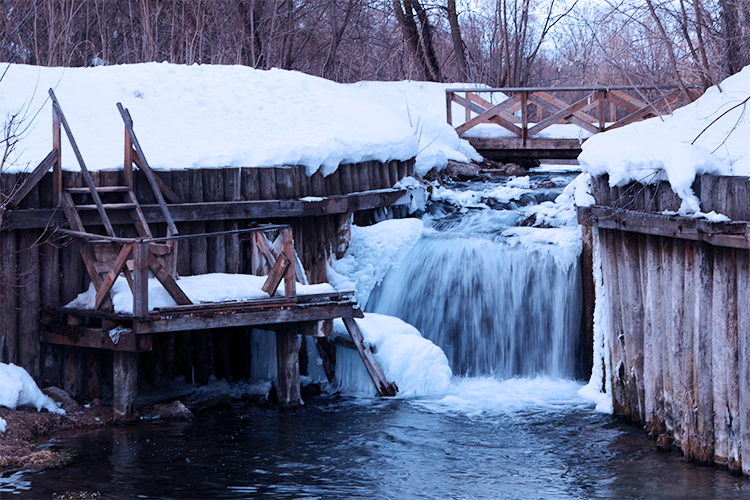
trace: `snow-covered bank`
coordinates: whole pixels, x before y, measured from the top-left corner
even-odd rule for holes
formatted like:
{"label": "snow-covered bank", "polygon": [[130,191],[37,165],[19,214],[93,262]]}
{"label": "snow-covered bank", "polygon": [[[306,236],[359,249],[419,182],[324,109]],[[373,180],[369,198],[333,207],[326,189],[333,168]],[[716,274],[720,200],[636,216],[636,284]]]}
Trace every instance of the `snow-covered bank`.
{"label": "snow-covered bank", "polygon": [[[30,406],[35,408],[39,411],[45,409],[53,413],[64,414],[65,412],[50,398],[41,392],[37,385],[25,369],[13,364],[8,364],[0,363],[0,405],[11,409],[15,409],[19,407]],[[0,417],[0,432],[5,432],[6,428],[6,422]]]}
{"label": "snow-covered bank", "polygon": [[622,186],[630,182],[652,183],[667,179],[676,194],[682,198],[681,214],[694,213],[700,210],[699,201],[691,190],[696,174],[750,175],[750,144],[746,138],[750,131],[750,118],[746,112],[750,95],[750,66],[723,81],[719,87],[711,87],[696,101],[676,110],[673,114],[649,119],[593,136],[583,144],[583,151],[578,159],[583,170],[594,176],[609,174],[610,186]]}
{"label": "snow-covered bank", "polygon": [[[152,167],[160,169],[236,166],[304,165],[309,176],[320,168],[324,176],[334,171],[341,163],[417,159],[417,174],[423,174],[432,167],[444,168],[448,158],[463,161],[480,157],[446,122],[443,85],[418,82],[368,82],[346,85],[297,72],[275,69],[264,71],[243,66],[177,65],[164,62],[87,68],[52,68],[11,64],[0,82],[0,113],[4,117],[15,115],[21,141],[15,150],[5,171],[22,171],[36,166],[51,149],[49,88],[53,87],[90,170],[121,168],[123,125],[115,104],[119,101],[130,110],[141,145]],[[67,140],[63,140],[63,169],[79,170]]]}

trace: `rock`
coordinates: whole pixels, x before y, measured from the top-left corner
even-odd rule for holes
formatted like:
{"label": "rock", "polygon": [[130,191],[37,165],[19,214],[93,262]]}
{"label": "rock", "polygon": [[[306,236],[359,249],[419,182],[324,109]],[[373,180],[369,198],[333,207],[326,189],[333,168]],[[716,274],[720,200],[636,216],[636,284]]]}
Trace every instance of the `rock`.
{"label": "rock", "polygon": [[52,386],[42,389],[42,392],[53,400],[53,401],[61,403],[61,407],[64,409],[73,408],[78,408],[79,405],[77,403],[69,394],[62,389],[57,387]]}
{"label": "rock", "polygon": [[462,181],[475,180],[481,178],[480,166],[472,163],[465,163],[449,160],[446,168],[444,174],[454,180]]}
{"label": "rock", "polygon": [[223,394],[207,400],[196,403],[190,407],[193,412],[205,411],[203,410],[216,409],[223,408],[231,406],[231,397],[227,394]]}
{"label": "rock", "polygon": [[193,413],[181,402],[178,400],[168,404],[160,404],[156,405],[151,409],[144,412],[143,417],[145,419],[158,419],[162,420],[169,419],[190,419],[194,418]]}
{"label": "rock", "polygon": [[670,451],[671,447],[671,440],[667,434],[662,433],[658,435],[656,442],[657,449],[666,452]]}

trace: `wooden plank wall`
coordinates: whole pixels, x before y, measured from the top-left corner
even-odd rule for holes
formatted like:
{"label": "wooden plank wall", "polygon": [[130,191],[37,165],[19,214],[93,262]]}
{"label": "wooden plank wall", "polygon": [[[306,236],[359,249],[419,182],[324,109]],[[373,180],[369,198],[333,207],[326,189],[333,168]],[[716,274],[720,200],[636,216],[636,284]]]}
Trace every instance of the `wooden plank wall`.
{"label": "wooden plank wall", "polygon": [[[28,370],[42,387],[53,385],[62,387],[80,400],[89,401],[112,394],[112,352],[40,344],[38,338],[43,312],[68,303],[87,287],[89,281],[77,248],[72,240],[51,235],[50,230],[31,229],[0,232],[0,362],[19,364]],[[319,173],[307,178],[303,167],[235,167],[156,172],[166,185],[185,202],[296,199],[309,196],[325,196],[392,187],[398,180],[413,173],[414,160],[384,163],[372,162],[340,166],[336,173],[325,177]],[[211,374],[238,379],[249,377],[249,336],[242,328],[222,331],[189,332],[162,335],[154,343],[154,351],[140,355],[141,368],[149,385],[156,385],[179,376],[205,383]],[[326,280],[325,264],[332,251],[341,250],[341,238],[346,234],[349,218],[348,213],[319,217],[264,220],[293,225],[296,250],[312,284]],[[197,238],[180,242],[178,271],[182,276],[210,272],[249,272],[249,247],[235,236]],[[206,221],[176,224],[181,234],[212,232],[245,227],[252,221]],[[19,208],[52,208],[52,180],[50,172],[25,199]],[[154,199],[145,177],[137,170],[135,178],[137,195],[142,204],[153,204]],[[95,182],[101,185],[123,184],[122,171],[92,172]],[[22,174],[2,174],[0,178],[0,191],[6,195],[25,178]],[[79,172],[64,172],[64,187],[82,187],[83,182]],[[129,228],[115,226],[116,233],[134,237]],[[165,235],[165,224],[156,224],[152,229],[159,235]]]}
{"label": "wooden plank wall", "polygon": [[[645,427],[663,445],[672,442],[681,448],[686,458],[699,463],[725,466],[732,470],[750,473],[750,296],[747,292],[750,281],[750,251],[714,246],[703,242],[599,228],[599,235],[605,291],[609,308],[611,375],[615,412]],[[647,187],[632,185],[627,188],[608,188],[606,179],[598,178],[592,183],[597,204],[648,211],[674,210],[678,201],[667,185]],[[750,208],[747,204],[748,179],[705,176],[693,187],[702,200],[702,211],[718,210],[734,219],[750,220]]]}

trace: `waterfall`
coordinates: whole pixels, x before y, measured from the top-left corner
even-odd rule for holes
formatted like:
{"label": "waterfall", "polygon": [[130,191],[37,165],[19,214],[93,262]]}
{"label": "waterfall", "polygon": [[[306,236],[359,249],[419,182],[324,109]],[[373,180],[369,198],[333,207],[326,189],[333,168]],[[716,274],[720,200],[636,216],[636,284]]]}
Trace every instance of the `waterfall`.
{"label": "waterfall", "polygon": [[426,232],[398,267],[390,270],[368,301],[366,310],[398,317],[415,326],[422,334],[444,350],[455,374],[471,376],[492,375],[499,378],[543,375],[559,378],[576,376],[576,354],[580,340],[582,304],[578,247],[571,249],[558,242],[560,232],[574,233],[575,228],[540,229],[536,228],[520,228],[535,236],[544,235],[540,240],[525,245],[507,234],[507,213],[485,210],[475,216],[469,214],[457,222],[432,222],[438,230]]}

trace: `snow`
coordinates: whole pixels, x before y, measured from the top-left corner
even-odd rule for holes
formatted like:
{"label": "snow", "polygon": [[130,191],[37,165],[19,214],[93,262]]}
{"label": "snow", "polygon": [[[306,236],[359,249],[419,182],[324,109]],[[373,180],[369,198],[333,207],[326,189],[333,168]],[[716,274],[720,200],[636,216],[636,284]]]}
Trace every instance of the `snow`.
{"label": "snow", "polygon": [[[592,136],[591,132],[585,130],[574,124],[554,124],[547,127],[530,137],[535,138],[577,139],[582,142],[586,139]],[[474,126],[463,134],[464,137],[475,138],[493,139],[504,138],[514,138],[519,136],[509,130],[497,124],[485,123]],[[536,123],[529,123],[529,128],[533,127]]]}
{"label": "snow", "polygon": [[[422,336],[416,328],[395,317],[372,313],[366,313],[364,318],[355,320],[363,335],[366,345],[373,348],[375,358],[389,382],[395,382],[398,388],[398,397],[408,397],[443,394],[451,388],[452,371],[444,352],[433,343]],[[337,349],[337,388],[356,392],[374,393],[374,385],[367,375],[363,363],[357,354],[350,360],[354,365],[347,368],[341,366],[338,355],[342,349]],[[338,319],[334,321],[334,330],[337,335],[349,337],[342,320]],[[360,372],[356,378],[346,373],[352,369]],[[363,381],[364,385],[352,385],[352,381]],[[339,367],[344,375],[346,379],[340,378]]]}
{"label": "snow", "polygon": [[347,289],[356,291],[355,298],[363,309],[367,303],[370,294],[377,284],[381,282],[390,267],[398,267],[403,258],[416,243],[423,229],[423,223],[420,219],[408,218],[402,219],[387,220],[371,226],[363,227],[352,225],[351,232],[351,242],[343,258],[333,261],[328,268],[328,282],[340,290]]}
{"label": "snow", "polygon": [[692,191],[692,183],[699,174],[750,175],[750,143],[746,138],[750,132],[750,119],[747,112],[747,100],[750,95],[750,66],[738,73],[724,80],[719,87],[711,87],[696,101],[676,110],[670,115],[653,118],[593,136],[582,145],[583,151],[578,159],[583,170],[594,176],[609,174],[610,186],[622,186],[630,182],[654,183],[666,179],[683,201],[679,213],[683,215],[700,211],[699,201]]}
{"label": "snow", "polygon": [[[466,140],[459,138],[452,126],[447,123],[445,100],[445,89],[459,84],[445,84],[425,82],[404,81],[400,82],[360,82],[353,85],[361,94],[398,112],[406,122],[412,126],[419,141],[419,153],[416,160],[415,173],[423,177],[433,167],[440,171],[446,167],[448,160],[463,162],[475,161],[481,162],[482,158]],[[461,124],[454,120],[454,126]],[[454,117],[461,113],[453,112]]]}
{"label": "snow", "polygon": [[[57,403],[47,396],[43,394],[26,370],[13,364],[8,364],[0,363],[0,405],[12,409],[29,406],[34,407],[39,411],[45,409],[52,413],[65,414],[64,410],[60,409]],[[0,432],[5,432],[6,426],[6,421],[0,418]]]}
{"label": "snow", "polygon": [[[0,113],[3,117],[19,114],[21,142],[13,153],[6,171],[23,171],[35,167],[51,150],[50,118],[52,109],[46,89],[53,87],[89,170],[122,168],[123,123],[115,105],[119,101],[131,112],[137,136],[153,169],[173,169],[234,166],[304,165],[309,176],[319,169],[327,176],[341,164],[368,161],[406,160],[416,156],[416,173],[422,175],[435,166],[440,171],[450,159],[459,161],[482,160],[475,150],[446,123],[444,85],[420,82],[364,82],[346,85],[297,72],[274,69],[266,71],[240,66],[196,65],[187,66],[163,62],[87,68],[52,68],[12,64],[0,82]],[[80,170],[67,139],[63,139],[63,169]]]}
{"label": "snow", "polygon": [[[194,304],[200,303],[234,301],[246,301],[256,299],[269,299],[269,295],[261,289],[268,277],[243,274],[210,273],[210,274],[182,277],[177,280],[177,284]],[[111,295],[115,313],[133,314],[133,296],[125,277],[119,276],[112,289]],[[148,278],[149,298],[149,311],[156,308],[177,306],[176,303],[156,278]],[[94,309],[96,291],[91,283],[88,290],[80,294],[66,306],[74,309],[89,310]],[[296,283],[297,295],[305,295],[336,292],[334,288],[328,284],[306,285]],[[284,281],[283,278],[274,296],[284,296]]]}
{"label": "snow", "polygon": [[556,264],[567,273],[580,256],[582,249],[582,241],[580,228],[576,226],[553,228],[523,227],[514,227],[506,230],[501,233],[510,245],[522,245],[527,248],[527,252],[535,252],[553,257]]}
{"label": "snow", "polygon": [[554,410],[562,406],[578,405],[584,406],[588,403],[579,393],[582,385],[576,381],[543,377],[531,378],[514,378],[502,380],[491,377],[460,378],[456,376],[448,393],[441,398],[413,400],[411,403],[425,410],[437,413],[459,414],[469,416],[492,415],[504,415],[531,410]]}

